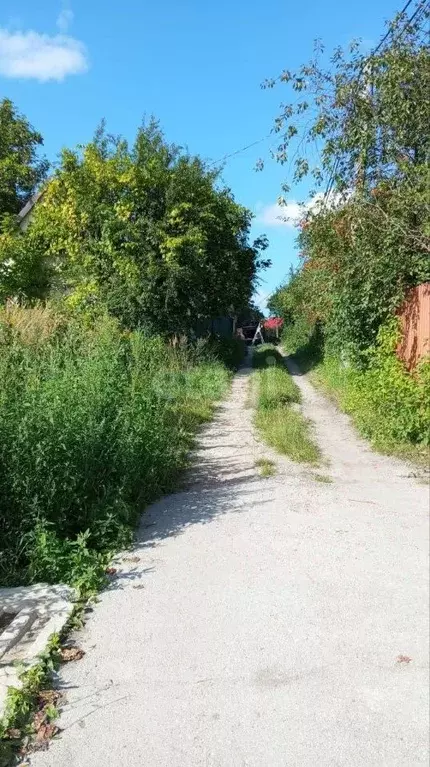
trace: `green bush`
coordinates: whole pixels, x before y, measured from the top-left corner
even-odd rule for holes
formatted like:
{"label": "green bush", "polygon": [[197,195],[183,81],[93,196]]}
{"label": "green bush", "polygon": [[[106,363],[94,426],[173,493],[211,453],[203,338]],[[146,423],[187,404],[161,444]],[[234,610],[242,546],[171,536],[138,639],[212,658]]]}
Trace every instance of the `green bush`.
{"label": "green bush", "polygon": [[237,370],[244,360],[246,351],[246,344],[244,340],[236,337],[227,337],[219,335],[212,335],[198,340],[196,344],[196,352],[198,360],[216,360],[221,361],[229,370]]}
{"label": "green bush", "polygon": [[123,333],[115,321],[104,316],[91,325],[36,308],[3,312],[0,316],[0,583],[9,584],[39,580],[76,582],[83,587],[94,588],[108,552],[129,542],[137,516],[147,502],[171,488],[179,470],[183,469],[196,425],[211,416],[213,402],[223,394],[230,376],[224,366],[213,360],[196,365],[185,350],[173,351],[157,338],[148,338],[138,331]]}
{"label": "green bush", "polygon": [[282,334],[281,341],[283,349],[294,358],[295,362],[300,366],[302,372],[306,372],[323,359],[324,350],[324,336],[322,326],[318,321],[311,326],[305,322],[301,323],[297,323],[286,325]]}

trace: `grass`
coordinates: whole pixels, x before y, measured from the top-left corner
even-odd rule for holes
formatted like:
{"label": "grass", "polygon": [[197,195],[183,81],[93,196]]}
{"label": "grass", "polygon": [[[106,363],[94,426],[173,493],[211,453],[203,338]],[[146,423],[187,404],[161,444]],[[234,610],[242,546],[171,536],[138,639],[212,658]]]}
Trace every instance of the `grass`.
{"label": "grass", "polygon": [[58,315],[52,308],[3,311],[0,315],[0,585],[19,585],[41,581],[70,583],[83,594],[96,591],[104,581],[104,571],[112,553],[131,542],[135,524],[145,505],[174,487],[178,475],[186,465],[197,427],[212,416],[214,402],[224,395],[230,379],[228,369],[211,355],[170,349],[158,338],[149,338],[137,331],[124,333],[114,320],[104,317],[92,323]]}
{"label": "grass", "polygon": [[256,408],[255,423],[266,443],[281,453],[298,462],[316,465],[320,462],[321,455],[318,447],[312,438],[311,425],[308,420],[304,418],[300,411],[291,407],[300,402],[300,391],[283,365],[281,367],[276,364],[265,368],[258,365],[254,375],[253,383],[256,390]]}
{"label": "grass", "polygon": [[358,432],[370,442],[373,448],[381,453],[405,459],[416,465],[419,471],[430,468],[430,411],[429,402],[430,380],[430,358],[424,359],[410,373],[396,355],[396,348],[401,336],[397,320],[393,319],[380,329],[376,343],[363,354],[360,364],[351,362],[347,365],[333,353],[329,354],[324,348],[322,329],[317,324],[305,342],[306,333],[295,332],[295,327],[288,326],[284,332],[282,340],[284,346],[299,366],[302,372],[310,372],[310,380],[333,400],[339,408],[349,414]]}
{"label": "grass", "polygon": [[[230,380],[229,368],[237,367],[243,355],[243,344],[215,338],[191,348],[170,349],[161,339],[148,337],[140,332],[124,332],[115,321],[105,316],[93,321],[64,315],[49,306],[26,309],[13,306],[0,312],[0,585],[29,584],[36,581],[65,582],[77,588],[79,599],[74,621],[79,620],[83,604],[106,582],[106,568],[114,553],[132,541],[135,524],[146,504],[174,487],[178,476],[188,461],[188,454],[198,426],[212,417],[214,403],[224,395]],[[54,732],[55,705],[45,705],[42,693],[57,662],[60,637],[54,637],[37,665],[22,674],[23,689],[9,691],[5,716],[0,723],[0,767],[13,763],[38,723],[50,734]]]}
{"label": "grass", "polygon": [[329,484],[333,483],[333,479],[329,476],[328,475],[316,473],[312,475],[312,478],[316,481],[320,483],[324,483]]}
{"label": "grass", "polygon": [[[310,374],[311,382],[332,399],[339,408],[350,415],[355,426],[360,434],[369,440],[373,448],[383,454],[392,455],[412,463],[421,471],[428,471],[430,463],[430,450],[427,445],[414,443],[397,435],[396,430],[400,419],[399,414],[407,418],[408,406],[406,398],[402,407],[402,392],[398,402],[391,401],[395,392],[395,386],[388,383],[379,395],[373,387],[372,374],[343,368],[332,358],[327,358],[314,367]],[[424,407],[428,411],[428,394],[422,397],[422,401],[427,403]],[[418,403],[415,412],[419,410]],[[413,422],[411,417],[408,423]]]}
{"label": "grass", "polygon": [[276,475],[276,466],[275,462],[269,459],[265,458],[261,458],[256,460],[255,465],[259,470],[260,476],[267,478]]}
{"label": "grass", "polygon": [[300,402],[300,391],[287,371],[284,367],[274,367],[259,370],[254,376],[256,376],[258,392],[257,397],[257,405],[258,409],[269,410],[276,407],[289,405]]}
{"label": "grass", "polygon": [[263,437],[268,444],[282,454],[286,455],[294,461],[316,465],[320,462],[321,455],[318,447],[313,440],[311,434],[310,424],[301,413],[292,410],[283,406],[269,410],[257,411],[255,422]]}
{"label": "grass", "polygon": [[278,366],[283,367],[284,365],[283,356],[274,345],[268,344],[263,344],[259,346],[253,347],[252,364],[254,368],[264,368],[274,366]]}

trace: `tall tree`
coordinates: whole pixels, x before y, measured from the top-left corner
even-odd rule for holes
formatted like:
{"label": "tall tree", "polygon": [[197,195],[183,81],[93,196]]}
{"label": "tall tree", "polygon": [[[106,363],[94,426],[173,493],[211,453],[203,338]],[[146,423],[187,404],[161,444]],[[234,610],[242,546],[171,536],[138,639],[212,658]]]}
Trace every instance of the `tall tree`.
{"label": "tall tree", "polygon": [[259,269],[269,264],[261,255],[267,245],[265,237],[249,242],[251,213],[237,203],[229,190],[218,186],[216,172],[208,169],[200,159],[180,152],[177,147],[167,144],[156,122],[152,121],[139,129],[134,145],[130,148],[124,140],[109,137],[101,126],[92,142],[78,151],[64,150],[58,169],[48,184],[41,204],[36,206],[32,223],[24,235],[28,248],[46,253],[56,285],[66,301],[75,308],[105,308],[119,318],[125,327],[144,325],[149,329],[168,334],[190,331],[202,321],[238,311],[250,301]]}
{"label": "tall tree", "polygon": [[19,113],[10,99],[4,98],[0,103],[0,217],[4,214],[16,214],[25,204],[46,176],[48,168],[47,160],[38,156],[39,147],[43,145],[42,135],[33,128],[25,117]]}
{"label": "tall tree", "polygon": [[[285,71],[278,77],[284,88],[291,88],[293,99],[283,105],[274,128],[280,139],[275,158],[289,168],[293,183],[310,176],[318,187],[322,185],[325,193],[313,194],[303,210],[298,241],[302,263],[300,270],[271,299],[272,304],[281,305],[286,318],[310,330],[317,319],[325,323],[326,343],[351,359],[367,360],[367,348],[375,343],[381,325],[387,321],[401,304],[408,288],[430,279],[429,263],[430,239],[428,191],[430,144],[428,127],[430,120],[429,100],[425,98],[430,86],[430,58],[428,44],[428,4],[423,0],[417,0],[413,9],[399,15],[389,24],[387,33],[371,54],[364,54],[356,42],[348,50],[336,49],[328,61],[322,45],[317,42],[313,59],[295,72]],[[277,81],[269,80],[263,86],[273,88]],[[286,183],[283,188],[286,194],[290,189]]]}

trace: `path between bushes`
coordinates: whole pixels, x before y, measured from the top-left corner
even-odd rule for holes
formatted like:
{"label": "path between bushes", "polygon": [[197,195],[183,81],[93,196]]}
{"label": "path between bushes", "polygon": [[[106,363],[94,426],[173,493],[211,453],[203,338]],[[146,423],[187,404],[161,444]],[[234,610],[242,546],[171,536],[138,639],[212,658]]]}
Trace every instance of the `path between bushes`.
{"label": "path between bushes", "polygon": [[302,376],[295,377],[303,393],[305,413],[315,421],[317,438],[330,465],[320,471],[334,479],[330,485],[316,482],[311,471],[276,455],[277,475],[263,480],[254,466],[256,458],[275,455],[256,440],[247,403],[249,369],[243,369],[234,379],[231,393],[199,440],[194,469],[185,488],[153,505],[143,516],[134,553],[125,555],[110,589],[103,593],[78,640],[87,653],[80,662],[62,667],[60,682],[68,697],[60,723],[64,731],[46,752],[32,755],[33,767],[306,767],[342,765],[370,767],[427,765],[427,659],[428,655],[427,528],[428,489],[410,476],[406,464],[375,454],[355,436],[347,420]]}

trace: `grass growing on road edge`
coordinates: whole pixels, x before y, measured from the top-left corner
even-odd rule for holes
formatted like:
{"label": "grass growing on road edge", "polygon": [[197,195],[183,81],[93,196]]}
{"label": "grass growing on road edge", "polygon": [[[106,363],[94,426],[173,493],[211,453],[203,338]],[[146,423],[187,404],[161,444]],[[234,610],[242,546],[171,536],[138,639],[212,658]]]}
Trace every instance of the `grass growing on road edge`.
{"label": "grass growing on road edge", "polygon": [[59,717],[64,696],[60,689],[52,689],[52,673],[57,671],[63,662],[67,662],[63,657],[63,649],[77,650],[77,656],[70,660],[78,660],[81,656],[79,648],[69,646],[68,641],[70,633],[82,628],[85,623],[85,609],[88,605],[88,599],[82,598],[75,603],[73,611],[60,633],[54,632],[51,636],[44,651],[39,655],[37,661],[29,667],[23,666],[19,677],[21,684],[20,688],[9,687],[3,716],[0,720],[0,767],[11,767],[19,763],[36,747],[45,748],[49,742],[59,731],[54,722]]}
{"label": "grass growing on road edge", "polygon": [[130,543],[137,519],[147,504],[174,487],[179,473],[185,467],[197,427],[212,416],[214,402],[224,395],[230,378],[229,370],[204,349],[171,349],[158,338],[148,337],[139,331],[124,332],[114,320],[104,316],[90,323],[62,315],[50,307],[41,310],[16,308],[0,313],[0,585],[19,585],[40,581],[69,583],[84,594],[96,591],[104,583],[104,571],[112,553]]}
{"label": "grass growing on road edge", "polygon": [[22,673],[20,678],[22,685],[20,689],[11,687],[8,690],[4,715],[0,721],[0,767],[5,767],[20,763],[30,748],[34,737],[38,735],[43,746],[58,730],[52,723],[58,716],[58,711],[54,703],[61,696],[45,688],[49,686],[52,673],[59,665],[59,657],[60,637],[55,633],[50,639],[46,650],[41,654],[37,663]]}
{"label": "grass growing on road edge", "polygon": [[291,407],[300,402],[300,391],[282,363],[282,367],[277,364],[267,367],[258,367],[253,374],[253,384],[257,390],[255,423],[265,441],[279,452],[286,455],[295,461],[316,465],[320,462],[321,455],[320,450],[312,439],[310,423],[305,419],[300,411]]}
{"label": "grass growing on road edge", "polygon": [[303,372],[311,371],[309,375],[311,381],[335,402],[338,407],[350,416],[359,433],[368,440],[377,451],[412,461],[416,466],[429,470],[430,412],[429,401],[430,379],[430,357],[424,358],[410,373],[397,356],[396,351],[401,335],[397,319],[393,319],[380,328],[376,343],[366,351],[359,366],[350,361],[348,365],[342,360],[332,354],[324,353],[321,332],[316,327],[306,342],[295,339],[293,330],[289,327],[284,331],[283,344]]}
{"label": "grass growing on road edge", "polygon": [[265,458],[261,458],[256,460],[255,465],[259,470],[260,476],[267,478],[276,474],[276,466],[275,462],[269,459]]}
{"label": "grass growing on road edge", "polygon": [[350,415],[359,433],[370,441],[373,447],[381,453],[394,455],[412,462],[419,466],[428,470],[429,464],[429,447],[428,443],[430,366],[429,361],[424,361],[413,377],[403,369],[400,361],[393,357],[383,366],[376,366],[364,371],[345,368],[334,358],[328,357],[310,372],[311,382],[331,397],[340,408]]}
{"label": "grass growing on road edge", "polygon": [[[74,623],[82,617],[84,604],[107,582],[106,568],[115,552],[131,543],[136,522],[149,501],[174,488],[178,475],[188,463],[188,454],[198,426],[212,417],[214,403],[225,394],[231,376],[226,365],[236,368],[243,353],[243,344],[213,339],[190,348],[171,349],[159,338],[149,337],[139,331],[124,332],[115,321],[105,316],[90,322],[61,314],[50,306],[44,308],[0,310],[0,585],[24,585],[40,581],[69,583],[77,589],[79,599],[73,617]],[[58,646],[68,633],[66,628],[61,637],[54,636],[37,664],[22,674],[22,689],[10,688],[5,715],[0,722],[0,767],[12,764],[40,724],[44,740],[54,734],[55,705],[43,705],[42,691],[58,661]]]}
{"label": "grass growing on road edge", "polygon": [[333,483],[333,479],[329,476],[328,475],[316,473],[312,475],[312,478],[316,481],[320,483],[330,484]]}

